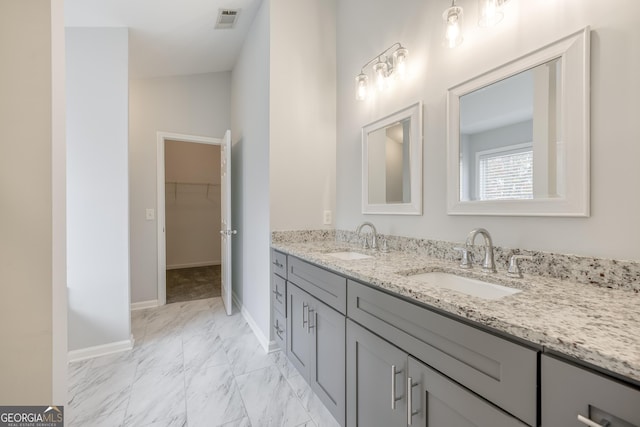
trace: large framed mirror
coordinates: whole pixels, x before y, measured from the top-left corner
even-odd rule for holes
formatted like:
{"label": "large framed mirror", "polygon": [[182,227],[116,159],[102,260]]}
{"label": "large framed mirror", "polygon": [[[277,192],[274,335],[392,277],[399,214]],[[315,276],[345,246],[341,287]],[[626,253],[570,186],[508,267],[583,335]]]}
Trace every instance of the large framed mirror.
{"label": "large framed mirror", "polygon": [[419,102],[388,116],[364,126],[362,130],[362,214],[389,214],[422,215],[422,106]]}
{"label": "large framed mirror", "polygon": [[589,27],[520,58],[449,89],[448,94],[447,159],[448,213],[453,215],[566,216],[589,217],[589,85],[590,32]]}

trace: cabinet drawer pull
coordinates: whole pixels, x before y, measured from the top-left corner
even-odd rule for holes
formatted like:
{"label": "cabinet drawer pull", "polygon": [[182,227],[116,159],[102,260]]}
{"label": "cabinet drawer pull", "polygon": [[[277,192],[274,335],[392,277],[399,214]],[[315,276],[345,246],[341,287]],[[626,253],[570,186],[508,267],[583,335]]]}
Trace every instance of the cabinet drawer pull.
{"label": "cabinet drawer pull", "polygon": [[275,260],[271,263],[274,265],[279,268],[283,268],[283,264],[279,263],[279,261],[277,260]]}
{"label": "cabinet drawer pull", "polygon": [[[309,334],[311,329],[315,328],[317,321],[317,312],[315,312],[315,310],[309,308],[308,310],[308,314],[307,331]],[[313,315],[314,321],[312,326],[311,322],[311,315],[313,312]]]}
{"label": "cabinet drawer pull", "polygon": [[[303,330],[308,323],[308,321],[309,306],[307,303],[303,303],[302,323],[302,325]],[[307,320],[305,320],[305,311],[307,312],[307,317],[306,315]]]}
{"label": "cabinet drawer pull", "polygon": [[578,413],[577,419],[582,423],[590,427],[610,427],[611,423],[607,420],[603,420],[603,424],[600,424],[593,421],[579,414]]}
{"label": "cabinet drawer pull", "polygon": [[283,339],[282,334],[285,331],[279,327],[279,324],[277,320],[276,319],[276,324],[275,322],[274,326],[276,333],[281,340]]}
{"label": "cabinet drawer pull", "polygon": [[399,399],[396,395],[396,376],[400,373],[402,373],[402,370],[397,370],[395,365],[391,365],[391,406],[392,410],[396,410],[396,402],[401,400],[401,396]]}
{"label": "cabinet drawer pull", "polygon": [[413,416],[418,414],[420,412],[418,411],[413,411],[412,404],[412,388],[417,386],[419,384],[417,383],[413,383],[412,377],[408,377],[407,380],[407,413],[408,425],[412,425],[412,418]]}
{"label": "cabinet drawer pull", "polygon": [[282,293],[278,292],[277,287],[273,292],[277,301],[281,302],[281,299],[280,299],[283,295]]}

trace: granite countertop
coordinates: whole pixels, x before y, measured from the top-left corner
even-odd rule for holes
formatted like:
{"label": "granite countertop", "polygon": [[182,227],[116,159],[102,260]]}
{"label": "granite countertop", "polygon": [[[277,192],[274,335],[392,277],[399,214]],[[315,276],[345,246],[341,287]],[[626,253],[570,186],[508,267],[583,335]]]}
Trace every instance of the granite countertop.
{"label": "granite countertop", "polygon": [[[508,278],[503,270],[493,274],[482,273],[479,267],[469,270],[460,269],[456,263],[403,251],[381,253],[334,241],[317,241],[302,243],[272,243],[273,248],[358,280],[415,300],[554,351],[583,361],[640,383],[640,294],[628,290],[612,289],[542,277],[525,275],[522,279]],[[443,288],[432,287],[411,278],[409,274],[429,271],[445,271],[523,290],[518,293],[495,300],[486,300]],[[340,260],[328,254],[341,251],[353,251],[374,256],[359,260]]]}

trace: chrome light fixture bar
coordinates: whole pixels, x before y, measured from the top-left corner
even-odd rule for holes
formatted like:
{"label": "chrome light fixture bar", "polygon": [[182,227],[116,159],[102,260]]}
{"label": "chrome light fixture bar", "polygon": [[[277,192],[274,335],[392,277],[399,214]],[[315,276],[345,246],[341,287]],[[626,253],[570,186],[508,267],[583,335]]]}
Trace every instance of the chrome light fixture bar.
{"label": "chrome light fixture bar", "polygon": [[398,42],[396,42],[362,66],[360,74],[356,75],[355,82],[356,100],[363,101],[370,95],[369,76],[366,69],[371,66],[371,74],[377,88],[381,91],[388,89],[391,78],[404,79],[407,73],[408,50]]}

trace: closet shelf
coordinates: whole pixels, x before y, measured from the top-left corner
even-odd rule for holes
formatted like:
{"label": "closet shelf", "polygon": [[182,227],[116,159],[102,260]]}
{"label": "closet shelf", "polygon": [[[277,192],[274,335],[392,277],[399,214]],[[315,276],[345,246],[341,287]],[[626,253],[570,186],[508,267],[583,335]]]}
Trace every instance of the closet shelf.
{"label": "closet shelf", "polygon": [[171,181],[165,181],[165,192],[167,186],[173,185],[174,186],[173,190],[174,194],[174,200],[177,200],[178,192],[178,188],[181,186],[206,186],[206,198],[209,199],[209,191],[211,187],[215,188],[220,187],[219,183],[195,182]]}

